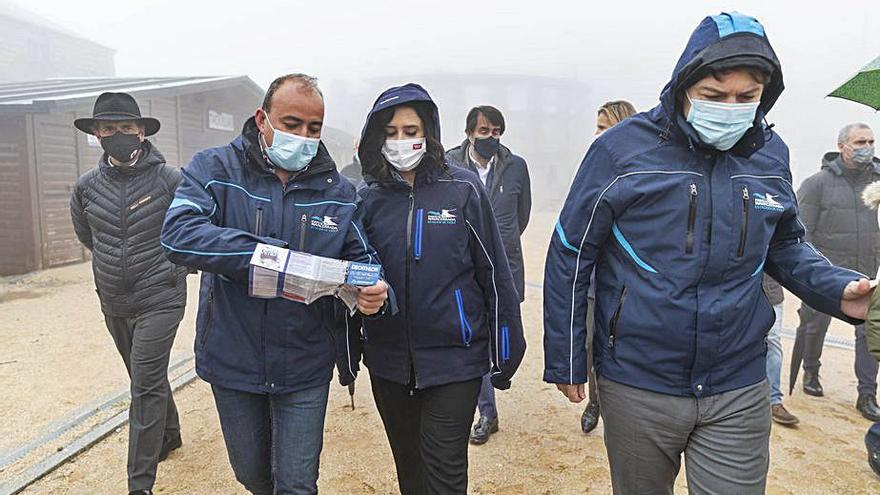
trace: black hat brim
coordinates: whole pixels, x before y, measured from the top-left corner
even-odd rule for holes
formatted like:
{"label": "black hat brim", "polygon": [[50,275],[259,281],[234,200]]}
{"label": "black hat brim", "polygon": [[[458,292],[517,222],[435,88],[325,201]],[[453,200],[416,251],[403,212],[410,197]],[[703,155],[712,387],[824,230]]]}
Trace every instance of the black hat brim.
{"label": "black hat brim", "polygon": [[133,120],[144,126],[145,130],[145,136],[151,136],[157,133],[161,126],[160,122],[156,119],[151,117],[134,117],[130,115],[119,114],[115,115],[103,115],[99,118],[79,118],[74,121],[74,126],[81,131],[88,134],[93,134],[96,123],[100,121],[118,121]]}

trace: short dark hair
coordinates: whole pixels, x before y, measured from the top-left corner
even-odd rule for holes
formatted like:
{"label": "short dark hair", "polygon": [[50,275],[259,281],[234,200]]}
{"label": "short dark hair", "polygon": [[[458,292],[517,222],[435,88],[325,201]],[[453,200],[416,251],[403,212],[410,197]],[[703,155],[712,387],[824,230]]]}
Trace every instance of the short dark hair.
{"label": "short dark hair", "polygon": [[[744,66],[740,67],[736,67],[726,68],[718,70],[714,69],[709,69],[707,73],[717,80],[721,80],[723,76],[736,70],[742,70],[748,73],[757,82],[764,85],[770,84],[771,78],[771,74],[759,68],[751,66]],[[699,78],[702,79],[705,75]]]}
{"label": "short dark hair", "polygon": [[490,123],[499,127],[502,135],[505,131],[505,121],[501,111],[494,107],[487,105],[473,107],[469,112],[466,118],[466,133],[469,134],[473,133],[476,128],[479,115],[483,115]]}
{"label": "short dark hair", "polygon": [[320,97],[323,101],[323,95],[318,86],[318,81],[315,77],[300,73],[291,73],[279,77],[272,81],[265,95],[261,106],[264,111],[268,113],[271,109],[272,99],[277,90],[283,85],[288,82],[295,82],[300,83],[301,87]]}

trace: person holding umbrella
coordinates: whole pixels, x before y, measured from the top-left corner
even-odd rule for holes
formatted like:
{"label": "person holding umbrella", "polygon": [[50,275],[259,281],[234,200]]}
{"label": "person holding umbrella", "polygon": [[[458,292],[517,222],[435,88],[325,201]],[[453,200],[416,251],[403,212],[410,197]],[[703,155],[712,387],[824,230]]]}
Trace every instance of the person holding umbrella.
{"label": "person holding umbrella", "polygon": [[[826,153],[823,158],[821,170],[803,181],[797,193],[800,209],[800,218],[806,228],[808,240],[835,265],[850,268],[866,274],[875,274],[880,263],[880,234],[874,213],[859,198],[867,185],[880,179],[880,160],[874,157],[874,135],[870,127],[863,123],[852,123],[843,127],[838,134],[837,152]],[[819,379],[820,360],[825,336],[832,317],[822,313],[803,303],[799,311],[800,324],[797,330],[798,340],[792,362],[791,386],[797,376],[797,367],[803,355],[803,391],[809,395],[820,397],[825,394]],[[878,365],[868,352],[865,345],[864,327],[858,324],[855,329],[855,373],[858,380],[858,397],[856,408],[867,419],[880,422],[880,408],[876,403]]]}
{"label": "person holding umbrella", "polygon": [[[858,73],[827,96],[845,99],[866,105],[875,110],[880,110],[880,56],[861,69]],[[874,292],[865,325],[865,338],[868,350],[876,359],[880,360],[880,293]],[[874,473],[880,476],[880,422],[876,422],[869,430],[866,436],[865,441],[868,452],[868,462]],[[867,206],[877,209],[880,204],[880,183],[874,182],[863,190],[862,198]],[[880,224],[880,211],[878,211],[878,224]]]}

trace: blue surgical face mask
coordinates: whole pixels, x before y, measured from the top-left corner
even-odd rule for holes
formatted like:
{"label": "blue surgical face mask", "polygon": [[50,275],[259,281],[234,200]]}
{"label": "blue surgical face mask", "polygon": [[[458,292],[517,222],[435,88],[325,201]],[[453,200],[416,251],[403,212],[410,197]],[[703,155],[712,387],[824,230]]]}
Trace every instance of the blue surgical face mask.
{"label": "blue surgical face mask", "polygon": [[711,146],[721,151],[726,151],[733,147],[753,125],[760,102],[744,103],[724,103],[693,99],[686,93],[691,106],[686,119],[692,126],[704,144]]}
{"label": "blue surgical face mask", "polygon": [[265,122],[273,131],[273,145],[269,147],[261,133],[264,146],[264,152],[273,165],[290,172],[298,172],[306,168],[316,155],[318,150],[320,139],[303,137],[275,129],[270,122],[267,113]]}
{"label": "blue surgical face mask", "polygon": [[868,145],[860,148],[851,148],[852,152],[852,161],[859,165],[867,165],[873,162],[875,150],[874,146]]}

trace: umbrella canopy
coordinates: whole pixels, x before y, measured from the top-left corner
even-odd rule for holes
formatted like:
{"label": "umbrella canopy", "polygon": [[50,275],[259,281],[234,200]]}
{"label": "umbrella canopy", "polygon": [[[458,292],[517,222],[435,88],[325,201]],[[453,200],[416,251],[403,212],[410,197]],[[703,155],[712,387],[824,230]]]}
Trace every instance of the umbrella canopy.
{"label": "umbrella canopy", "polygon": [[876,110],[880,110],[880,56],[861,69],[858,73],[828,95],[829,96],[845,99],[866,105]]}

